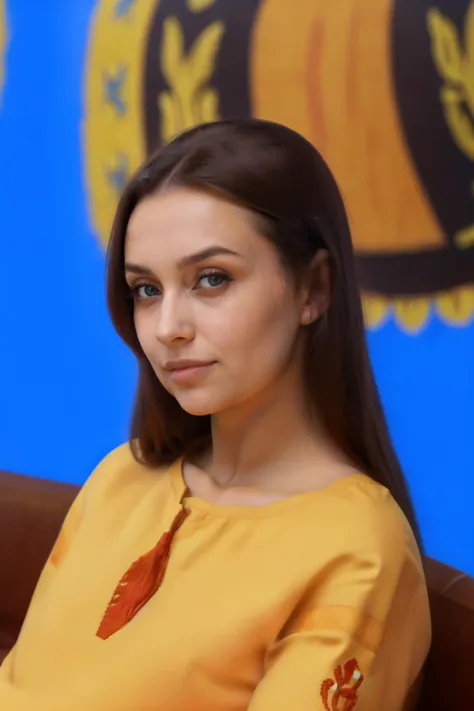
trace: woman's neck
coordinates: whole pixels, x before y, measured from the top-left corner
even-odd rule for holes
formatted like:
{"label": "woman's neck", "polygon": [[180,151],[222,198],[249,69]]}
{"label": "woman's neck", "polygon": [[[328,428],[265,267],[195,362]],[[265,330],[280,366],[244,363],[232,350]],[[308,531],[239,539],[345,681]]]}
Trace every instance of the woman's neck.
{"label": "woman's neck", "polygon": [[304,395],[304,389],[288,376],[268,391],[230,411],[220,413],[212,417],[212,446],[196,460],[195,466],[221,490],[237,487],[250,487],[290,495],[311,489],[327,483],[328,472],[332,467],[347,463],[343,455],[338,452],[316,414],[311,414]]}

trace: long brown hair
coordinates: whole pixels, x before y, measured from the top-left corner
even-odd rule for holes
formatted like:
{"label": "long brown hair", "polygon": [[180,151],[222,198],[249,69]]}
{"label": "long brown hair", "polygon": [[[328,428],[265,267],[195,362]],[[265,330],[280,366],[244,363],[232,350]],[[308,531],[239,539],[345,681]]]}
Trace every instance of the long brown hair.
{"label": "long brown hair", "polygon": [[147,160],[127,185],[119,203],[109,245],[107,284],[109,310],[116,330],[138,359],[139,379],[131,425],[130,440],[134,456],[143,463],[154,466],[171,462],[181,455],[189,453],[203,437],[210,436],[210,416],[197,417],[186,413],[160,383],[140,347],[134,325],[133,302],[124,276],[124,244],[129,219],[136,205],[146,196],[166,187],[181,186],[217,191],[251,210],[260,219],[266,237],[274,244],[289,275],[298,278],[320,248],[328,249],[332,274],[332,297],[327,313],[313,327],[307,342],[304,376],[309,397],[323,417],[331,437],[360,469],[388,488],[404,512],[419,540],[419,532],[407,485],[392,444],[368,355],[349,224],[341,195],[333,175],[317,150],[299,134],[284,126],[263,119],[225,120],[196,127],[182,134]]}

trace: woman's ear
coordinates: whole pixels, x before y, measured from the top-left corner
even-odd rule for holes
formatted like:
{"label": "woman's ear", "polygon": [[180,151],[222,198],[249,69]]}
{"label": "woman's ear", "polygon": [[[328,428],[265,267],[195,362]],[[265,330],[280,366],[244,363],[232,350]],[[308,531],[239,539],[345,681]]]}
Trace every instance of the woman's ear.
{"label": "woman's ear", "polygon": [[327,250],[322,249],[317,251],[308,268],[306,275],[304,293],[304,302],[302,306],[301,324],[306,325],[315,321],[327,311],[330,302],[331,286],[331,273],[329,261],[329,255]]}

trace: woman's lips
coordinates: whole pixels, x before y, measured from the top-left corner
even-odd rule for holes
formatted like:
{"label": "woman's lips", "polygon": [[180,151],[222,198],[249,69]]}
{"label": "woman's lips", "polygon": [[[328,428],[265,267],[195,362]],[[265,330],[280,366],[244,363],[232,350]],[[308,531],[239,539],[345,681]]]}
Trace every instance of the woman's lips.
{"label": "woman's lips", "polygon": [[196,365],[180,368],[181,367],[172,368],[169,372],[169,376],[174,382],[181,383],[195,380],[207,374],[215,364],[215,362],[211,362],[206,364]]}

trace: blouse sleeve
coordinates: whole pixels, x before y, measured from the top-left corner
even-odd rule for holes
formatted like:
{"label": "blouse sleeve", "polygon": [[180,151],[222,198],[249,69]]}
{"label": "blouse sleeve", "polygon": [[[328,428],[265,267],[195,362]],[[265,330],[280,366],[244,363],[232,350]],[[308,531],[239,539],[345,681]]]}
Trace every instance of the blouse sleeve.
{"label": "blouse sleeve", "polygon": [[[102,494],[108,483],[115,475],[118,460],[123,456],[123,452],[128,449],[123,445],[110,453],[99,463],[75,498],[66,515],[50,554],[42,570],[29,606],[29,610],[38,604],[46,595],[56,576],[56,572],[62,564],[66,557],[90,506],[95,505],[95,501],[99,494]],[[0,665],[0,709],[4,709],[1,682],[9,679],[14,668],[15,646]]]}
{"label": "blouse sleeve", "polygon": [[347,541],[356,542],[356,550],[332,558],[320,573],[305,602],[298,607],[267,654],[263,678],[253,694],[248,711],[382,711],[401,711],[410,696],[428,651],[430,640],[430,627],[426,588],[420,559],[415,544],[407,545],[402,536],[383,535],[364,549],[357,546],[357,533],[349,531]]}
{"label": "blouse sleeve", "polygon": [[[98,497],[106,492],[108,483],[114,478],[117,468],[117,463],[123,459],[123,454],[127,452],[127,446],[121,446],[112,452],[97,466],[79,492],[72,504],[64,520],[51,552],[44,566],[30,603],[29,610],[40,603],[48,594],[50,587],[54,582],[57,571],[67,556],[73,542],[78,533],[83,520],[91,506],[96,505]],[[12,648],[0,667],[0,711],[63,711],[63,700],[54,703],[51,699],[44,701],[37,698],[37,694],[33,694],[15,685],[15,654],[16,646]]]}

